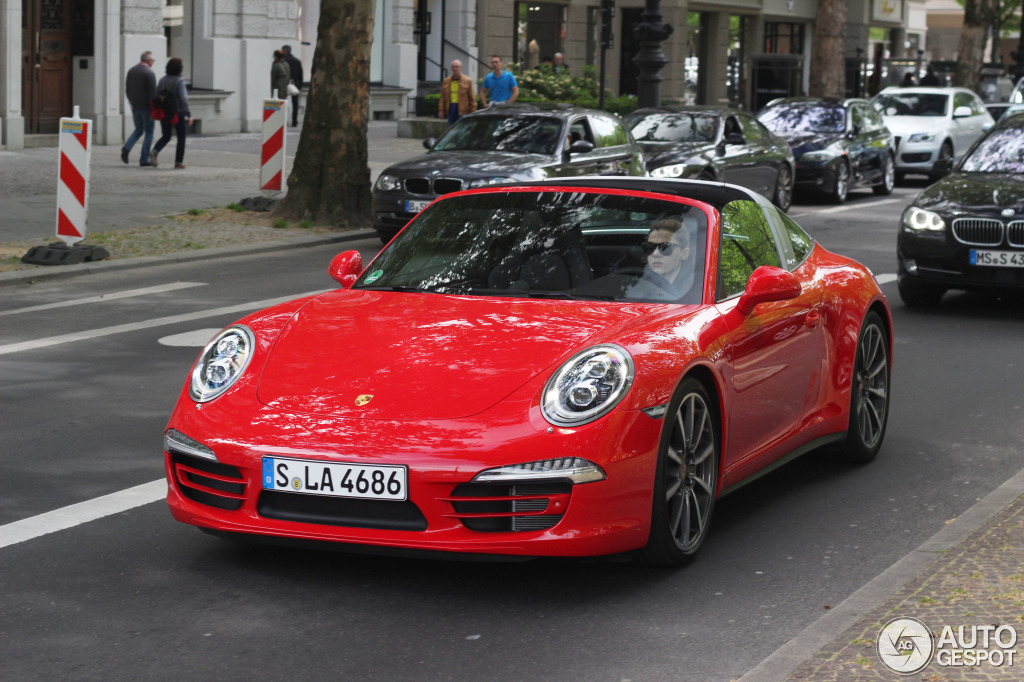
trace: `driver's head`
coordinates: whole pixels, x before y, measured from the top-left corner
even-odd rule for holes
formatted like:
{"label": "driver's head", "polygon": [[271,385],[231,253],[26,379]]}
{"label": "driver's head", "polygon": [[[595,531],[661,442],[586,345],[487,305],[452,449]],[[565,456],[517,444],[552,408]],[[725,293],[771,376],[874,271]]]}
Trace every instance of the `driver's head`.
{"label": "driver's head", "polygon": [[659,220],[652,225],[646,241],[643,246],[647,259],[647,263],[652,271],[669,281],[673,281],[690,253],[690,246],[689,233],[683,226],[682,221],[676,218],[664,218]]}

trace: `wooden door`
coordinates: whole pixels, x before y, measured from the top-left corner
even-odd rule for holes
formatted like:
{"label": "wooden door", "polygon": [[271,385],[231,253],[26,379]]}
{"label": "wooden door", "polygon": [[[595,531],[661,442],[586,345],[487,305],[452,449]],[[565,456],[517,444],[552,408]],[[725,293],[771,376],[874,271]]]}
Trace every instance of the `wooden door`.
{"label": "wooden door", "polygon": [[71,65],[73,28],[71,18],[72,0],[22,0],[22,89],[26,134],[50,134],[58,132],[60,118],[71,114]]}

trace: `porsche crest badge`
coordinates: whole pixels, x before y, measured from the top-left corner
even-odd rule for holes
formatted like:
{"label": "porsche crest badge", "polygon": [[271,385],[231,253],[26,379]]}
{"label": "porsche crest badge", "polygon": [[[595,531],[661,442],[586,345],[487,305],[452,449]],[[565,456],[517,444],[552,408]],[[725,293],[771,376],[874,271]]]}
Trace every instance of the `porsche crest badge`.
{"label": "porsche crest badge", "polygon": [[373,396],[372,394],[360,394],[355,400],[355,404],[357,407],[361,407],[367,404],[372,400]]}

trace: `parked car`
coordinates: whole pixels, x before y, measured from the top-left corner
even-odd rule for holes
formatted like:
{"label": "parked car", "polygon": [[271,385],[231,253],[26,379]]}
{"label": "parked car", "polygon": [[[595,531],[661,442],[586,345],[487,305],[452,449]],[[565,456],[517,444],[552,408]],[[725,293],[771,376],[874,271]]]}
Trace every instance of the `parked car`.
{"label": "parked car", "polygon": [[997,121],[1000,122],[1005,119],[1018,113],[1024,112],[1024,103],[1017,104],[1008,104],[1006,108],[1002,113]]}
{"label": "parked car", "polygon": [[937,304],[947,290],[1024,289],[1024,112],[1001,121],[971,147],[957,165],[947,157],[936,162],[934,174],[944,177],[919,195],[902,215],[897,246],[899,294],[904,303],[915,306]]}
{"label": "parked car", "polygon": [[796,223],[757,193],[737,186],[687,180],[588,177],[493,187],[445,195],[424,210],[364,268],[358,250],[338,254],[328,270],[341,287],[250,314],[218,333],[200,355],[180,394],[163,438],[169,505],[175,519],[210,532],[331,542],[338,546],[522,556],[591,556],[634,552],[656,566],[689,562],[706,538],[716,498],[794,455],[830,443],[851,460],[871,461],[883,442],[889,404],[891,321],[886,299],[868,268],[819,246]]}
{"label": "parked car", "polygon": [[932,174],[933,165],[939,158],[960,159],[974,141],[995,123],[979,96],[970,90],[958,87],[888,87],[873,98],[872,103],[896,138],[896,172],[898,181],[907,173],[927,174],[932,181],[939,179]]}
{"label": "parked car", "polygon": [[774,99],[756,117],[769,129],[787,141],[796,160],[796,188],[823,192],[835,203],[845,202],[849,189],[861,186],[870,186],[876,194],[886,195],[892,192],[894,185],[894,149],[892,135],[867,100],[854,98],[842,99],[825,99],[805,97]]}
{"label": "parked car", "polygon": [[606,112],[562,105],[512,104],[495,106],[462,117],[437,140],[430,138],[424,141],[428,153],[388,167],[378,178],[373,189],[374,228],[385,244],[423,208],[438,197],[458,190],[556,177],[595,175],[643,175],[645,169],[642,151],[620,118]]}
{"label": "parked car", "polygon": [[726,182],[747,187],[766,197],[784,211],[790,207],[794,178],[795,161],[786,141],[770,132],[751,114],[728,107],[687,106],[683,107],[659,107],[640,109],[628,115],[625,121],[644,152],[648,176],[659,178],[693,178]]}
{"label": "parked car", "polygon": [[1012,104],[1020,104],[1024,103],[1024,76],[1017,81],[1017,82],[1009,97],[1008,101]]}

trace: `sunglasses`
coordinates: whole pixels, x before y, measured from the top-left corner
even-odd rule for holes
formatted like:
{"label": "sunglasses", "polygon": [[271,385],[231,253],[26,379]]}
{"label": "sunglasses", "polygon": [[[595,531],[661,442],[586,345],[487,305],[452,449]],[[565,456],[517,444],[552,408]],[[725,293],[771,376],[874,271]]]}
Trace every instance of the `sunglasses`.
{"label": "sunglasses", "polygon": [[672,242],[654,242],[646,241],[641,244],[641,247],[645,255],[650,256],[656,251],[657,251],[664,255],[672,255],[679,246],[679,245]]}

